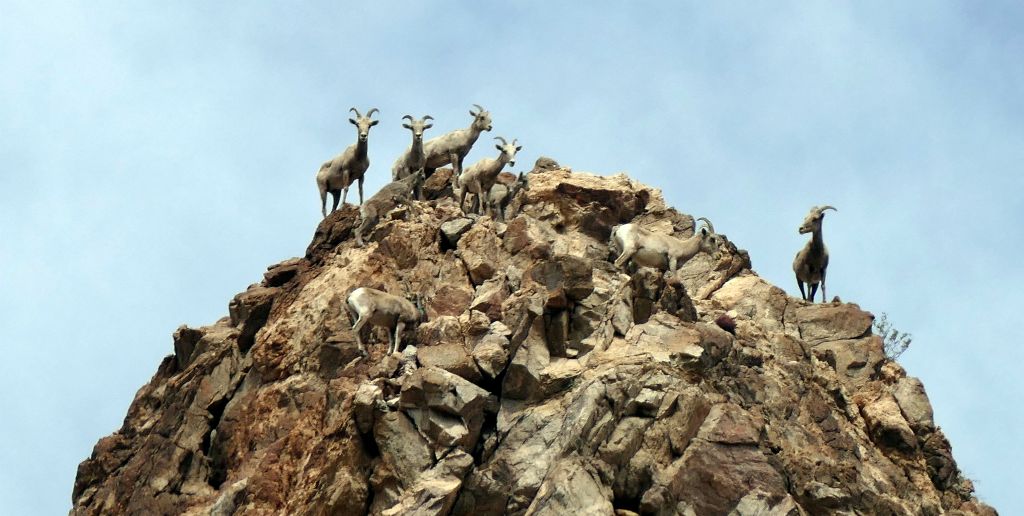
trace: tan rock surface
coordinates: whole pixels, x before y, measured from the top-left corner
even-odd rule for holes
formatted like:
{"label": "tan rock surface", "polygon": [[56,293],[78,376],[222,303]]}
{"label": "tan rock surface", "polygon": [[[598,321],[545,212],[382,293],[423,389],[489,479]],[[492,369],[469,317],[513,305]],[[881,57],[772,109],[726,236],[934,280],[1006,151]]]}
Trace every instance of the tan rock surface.
{"label": "tan rock surface", "polygon": [[[991,514],[958,469],[921,384],[885,358],[871,328],[872,315],[849,303],[807,304],[750,272],[748,254],[730,243],[715,257],[700,253],[669,280],[656,270],[620,271],[609,263],[608,238],[613,226],[631,221],[682,237],[693,233],[693,219],[666,206],[659,191],[620,175],[605,177],[572,172],[547,159],[530,173],[530,187],[512,202],[514,216],[505,225],[484,217],[464,217],[447,192],[446,169],[438,170],[425,187],[428,199],[384,216],[363,249],[351,241],[359,213],[351,205],[334,212],[319,225],[304,256],[270,267],[261,282],[232,299],[228,317],[208,328],[180,328],[151,381],[139,390],[119,431],[100,440],[79,468],[73,492],[73,514],[787,514]],[[386,357],[383,331],[368,332],[369,357],[360,360],[343,300],[359,286],[423,295],[428,320],[405,333],[406,353]],[[727,332],[714,321],[732,320]]]}

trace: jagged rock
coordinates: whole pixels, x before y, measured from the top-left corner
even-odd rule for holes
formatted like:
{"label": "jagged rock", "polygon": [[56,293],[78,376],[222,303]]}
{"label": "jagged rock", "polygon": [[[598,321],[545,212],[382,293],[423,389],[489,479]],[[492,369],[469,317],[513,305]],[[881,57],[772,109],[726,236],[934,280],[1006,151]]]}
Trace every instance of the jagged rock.
{"label": "jagged rock", "polygon": [[412,486],[395,505],[381,512],[385,516],[412,515],[420,515],[424,516],[449,513],[454,503],[463,479],[473,463],[472,457],[463,451],[456,450],[443,459],[432,469],[421,476],[419,482]]}
{"label": "jagged rock", "polygon": [[424,197],[429,200],[448,198],[452,196],[452,180],[453,170],[449,167],[438,169],[427,178],[422,187]]}
{"label": "jagged rock", "polygon": [[504,301],[508,295],[506,281],[504,277],[499,276],[486,281],[477,288],[475,296],[470,305],[470,309],[484,313],[491,321],[500,319],[502,314],[502,306]]}
{"label": "jagged rock", "polygon": [[443,342],[430,346],[424,346],[420,348],[417,357],[420,364],[425,367],[436,367],[447,371],[473,382],[480,381],[481,375],[470,352],[461,338],[457,340]]}
{"label": "jagged rock", "polygon": [[473,291],[467,288],[463,288],[460,286],[442,285],[435,292],[425,303],[426,312],[429,320],[442,316],[458,316],[467,308],[473,298]]}
{"label": "jagged rock", "polygon": [[907,421],[905,420],[895,399],[889,393],[883,393],[876,398],[860,401],[861,411],[868,425],[873,440],[883,446],[894,447],[906,450],[914,450],[917,446],[917,440]]}
{"label": "jagged rock", "polygon": [[198,342],[204,335],[202,331],[190,328],[182,324],[175,332],[173,336],[174,355],[179,370],[184,369],[188,364],[190,360]]}
{"label": "jagged rock", "polygon": [[356,392],[353,402],[353,415],[355,419],[357,427],[361,433],[368,433],[373,429],[374,421],[374,411],[378,410],[383,402],[383,392],[379,386],[370,382],[366,382],[361,384]]}
{"label": "jagged rock", "polygon": [[535,162],[533,169],[537,171],[548,170],[556,170],[560,168],[559,164],[554,159],[544,156],[540,156]]}
{"label": "jagged rock", "polygon": [[[958,471],[949,442],[938,428],[922,384],[883,356],[880,339],[870,333],[872,315],[851,304],[807,304],[753,274],[748,254],[727,241],[718,255],[698,254],[673,274],[642,267],[632,274],[614,267],[607,240],[613,225],[632,221],[682,238],[693,233],[693,217],[666,207],[659,191],[620,175],[605,177],[571,171],[546,162],[537,164],[508,224],[465,215],[450,197],[450,168],[434,172],[424,189],[428,200],[386,213],[365,248],[351,242],[359,210],[348,204],[321,221],[305,256],[270,267],[260,283],[235,297],[228,317],[209,327],[176,331],[173,350],[133,400],[121,429],[99,441],[79,469],[73,489],[73,514],[601,514],[994,514],[972,496],[973,484]],[[427,319],[404,333],[402,353],[385,356],[384,331],[366,329],[368,357],[358,355],[345,295],[361,286],[423,297]],[[475,221],[452,248],[440,227],[462,218]],[[732,319],[731,332],[714,322]]]}
{"label": "jagged rock", "polygon": [[371,511],[375,512],[393,505],[400,497],[402,492],[416,484],[422,473],[434,464],[434,455],[428,442],[421,436],[408,417],[403,412],[388,412],[377,419],[373,429],[374,439],[381,454],[381,461],[371,477],[370,481],[376,495]]}
{"label": "jagged rock", "polygon": [[934,428],[933,411],[922,383],[919,379],[911,377],[906,377],[899,379],[892,392],[902,412],[912,427],[930,430]]}
{"label": "jagged rock", "polygon": [[477,343],[473,349],[472,356],[479,369],[490,378],[497,378],[504,370],[509,360],[509,341],[507,337],[503,335],[492,333],[488,333]]}
{"label": "jagged rock", "polygon": [[874,318],[871,314],[860,310],[856,305],[848,304],[835,305],[827,304],[811,304],[796,308],[794,312],[798,324],[800,337],[804,340],[813,345],[828,341],[846,340],[860,338],[869,332]]}
{"label": "jagged rock", "polygon": [[238,340],[239,347],[244,352],[249,350],[254,342],[256,332],[266,323],[275,298],[281,290],[275,287],[265,287],[255,286],[244,292],[237,295],[229,305],[229,312],[232,325],[239,327],[240,333]]}
{"label": "jagged rock", "polygon": [[472,450],[478,438],[483,420],[484,409],[489,393],[466,380],[444,370],[433,367],[425,367],[417,370],[403,381],[399,405],[407,411],[416,423],[419,430],[432,439],[435,445],[444,447],[459,446],[466,450]]}
{"label": "jagged rock", "polygon": [[478,220],[474,226],[459,239],[458,252],[469,274],[473,284],[477,286],[494,276],[497,271],[498,264],[504,261],[503,250],[499,239],[494,230],[493,223],[490,219],[485,218]]}
{"label": "jagged rock", "polygon": [[264,285],[268,287],[279,287],[284,285],[291,281],[301,272],[307,268],[308,262],[303,258],[293,258],[268,267],[267,271],[264,275]]}
{"label": "jagged rock", "polygon": [[538,491],[533,502],[526,511],[526,515],[544,515],[583,514],[593,515],[614,514],[611,490],[599,480],[599,475],[593,467],[577,458],[570,458],[556,463]]}
{"label": "jagged rock", "polygon": [[450,248],[456,248],[459,240],[474,224],[474,219],[466,217],[460,217],[446,222],[441,225],[440,230],[446,245]]}

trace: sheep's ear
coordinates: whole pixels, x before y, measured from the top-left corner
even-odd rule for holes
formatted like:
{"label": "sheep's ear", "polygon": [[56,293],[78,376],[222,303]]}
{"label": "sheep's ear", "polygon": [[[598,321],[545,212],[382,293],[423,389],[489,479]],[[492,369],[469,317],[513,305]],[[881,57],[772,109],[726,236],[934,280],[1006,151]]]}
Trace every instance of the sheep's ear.
{"label": "sheep's ear", "polygon": [[349,122],[354,125],[358,125],[355,119],[349,118]]}
{"label": "sheep's ear", "polygon": [[478,114],[473,112],[471,109],[469,112],[470,115],[474,117],[474,118],[478,116]]}
{"label": "sheep's ear", "polygon": [[504,152],[504,151],[503,147],[499,144],[496,144],[495,146],[498,151]]}
{"label": "sheep's ear", "polygon": [[373,120],[372,122],[371,120],[370,126],[374,126],[378,124],[380,122],[377,120]]}
{"label": "sheep's ear", "polygon": [[523,146],[517,146],[516,149],[517,153],[519,151],[521,151],[522,147]]}
{"label": "sheep's ear", "polygon": [[701,228],[701,230],[702,236],[706,236],[708,235],[708,231],[707,228]]}
{"label": "sheep's ear", "polygon": [[403,123],[402,126],[403,128],[410,129],[411,131],[412,127],[407,123]]}
{"label": "sheep's ear", "polygon": [[430,124],[424,125],[423,129],[428,129],[432,127],[434,125]]}

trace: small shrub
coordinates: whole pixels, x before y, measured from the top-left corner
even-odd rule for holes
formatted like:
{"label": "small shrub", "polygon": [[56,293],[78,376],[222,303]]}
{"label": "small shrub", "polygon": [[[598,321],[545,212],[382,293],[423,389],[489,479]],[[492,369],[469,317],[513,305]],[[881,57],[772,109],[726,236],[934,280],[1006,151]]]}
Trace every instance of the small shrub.
{"label": "small shrub", "polygon": [[886,313],[882,313],[880,318],[876,319],[873,324],[874,329],[883,341],[883,351],[887,358],[894,361],[908,349],[912,341],[912,335],[908,333],[898,331],[889,321]]}

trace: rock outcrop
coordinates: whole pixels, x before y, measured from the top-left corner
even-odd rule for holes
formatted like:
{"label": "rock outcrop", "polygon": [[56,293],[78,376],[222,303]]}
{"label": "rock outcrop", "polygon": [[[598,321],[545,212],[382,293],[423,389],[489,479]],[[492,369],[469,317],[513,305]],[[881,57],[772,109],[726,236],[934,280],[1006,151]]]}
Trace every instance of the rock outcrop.
{"label": "rock outcrop", "polygon": [[[613,226],[631,221],[682,237],[692,235],[694,219],[665,206],[661,193],[621,175],[606,177],[572,172],[547,159],[530,173],[529,187],[510,204],[507,223],[460,212],[442,179],[427,183],[428,200],[390,211],[360,249],[352,240],[358,210],[347,205],[321,222],[304,256],[270,267],[262,282],[233,298],[228,316],[210,327],[177,329],[172,352],[137,394],[120,429],[99,441],[79,469],[73,491],[73,514],[703,514],[995,514],[975,499],[934,417],[923,385],[883,356],[881,339],[871,333],[872,316],[852,303],[809,304],[764,281],[751,271],[748,254],[729,243],[718,257],[698,254],[674,278],[644,267],[631,275],[612,266],[607,243]],[[358,286],[423,295],[427,319],[402,340],[411,345],[389,357],[383,331],[370,336],[369,357],[361,359],[344,305],[347,294]]]}

